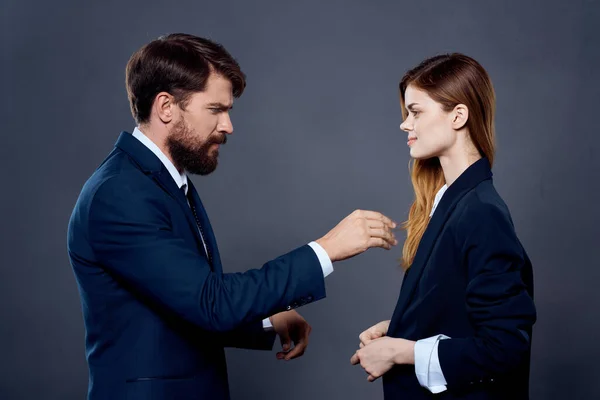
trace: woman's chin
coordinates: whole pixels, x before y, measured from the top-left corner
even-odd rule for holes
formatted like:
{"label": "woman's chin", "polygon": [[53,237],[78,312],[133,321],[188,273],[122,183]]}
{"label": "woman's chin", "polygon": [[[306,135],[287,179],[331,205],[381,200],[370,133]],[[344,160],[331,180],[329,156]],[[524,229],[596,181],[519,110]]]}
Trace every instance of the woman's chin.
{"label": "woman's chin", "polygon": [[429,158],[421,152],[418,151],[413,148],[411,148],[409,153],[411,158],[416,159],[414,160],[419,160]]}
{"label": "woman's chin", "polygon": [[411,147],[409,153],[411,158],[415,159],[416,160],[424,160],[436,157],[438,157],[438,154],[433,152],[427,152],[419,151],[419,149],[414,147]]}

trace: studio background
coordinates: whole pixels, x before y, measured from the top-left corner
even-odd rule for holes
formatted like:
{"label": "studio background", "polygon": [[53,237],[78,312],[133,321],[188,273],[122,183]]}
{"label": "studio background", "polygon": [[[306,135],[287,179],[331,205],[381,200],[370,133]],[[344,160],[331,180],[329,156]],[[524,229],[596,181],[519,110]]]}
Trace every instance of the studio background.
{"label": "studio background", "polygon": [[[403,222],[413,196],[407,169],[409,156],[399,108],[398,82],[404,72],[428,56],[457,50],[475,58],[489,71],[497,93],[495,185],[511,209],[517,232],[533,262],[538,321],[534,329],[531,380],[531,399],[590,399],[600,397],[600,359],[598,307],[600,274],[599,139],[598,125],[600,49],[599,1],[277,1],[263,2],[233,1],[109,1],[97,2],[6,0],[2,1],[2,87],[1,104],[2,230],[0,274],[0,399],[83,399],[87,389],[87,367],[84,356],[84,330],[78,291],[66,253],[66,232],[69,216],[83,183],[111,150],[121,130],[134,130],[124,84],[124,69],[129,56],[142,45],[165,33],[185,32],[211,38],[223,44],[240,63],[249,80],[245,94],[235,104],[232,114],[235,132],[221,152],[219,169],[207,178],[192,178],[212,219],[226,273],[260,267],[264,262],[317,238],[356,208],[376,210]],[[232,399],[382,399],[381,380],[369,384],[361,368],[349,365],[362,330],[391,316],[403,277],[397,261],[401,254],[401,244],[391,251],[375,250],[334,266],[336,271],[326,279],[327,298],[298,310],[313,326],[309,347],[303,358],[287,363],[275,360],[275,352],[227,350]]]}

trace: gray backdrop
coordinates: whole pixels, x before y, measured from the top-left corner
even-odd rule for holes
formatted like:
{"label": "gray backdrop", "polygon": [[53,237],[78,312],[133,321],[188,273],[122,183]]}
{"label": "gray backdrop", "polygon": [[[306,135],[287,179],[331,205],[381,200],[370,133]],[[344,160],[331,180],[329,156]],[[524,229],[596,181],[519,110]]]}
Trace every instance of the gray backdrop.
{"label": "gray backdrop", "polygon": [[[407,169],[409,157],[401,124],[397,85],[404,71],[426,57],[445,51],[461,51],[478,59],[490,73],[498,95],[497,120],[498,144],[495,183],[512,211],[517,230],[534,263],[538,320],[534,333],[531,390],[533,399],[589,399],[600,394],[598,296],[600,223],[597,156],[600,144],[596,122],[599,102],[599,1],[377,1],[224,1],[200,2],[116,1],[88,2],[3,0],[2,5],[2,190],[1,203],[3,232],[0,289],[0,399],[83,399],[87,388],[87,368],[84,357],[84,331],[77,289],[66,254],[66,226],[81,186],[112,147],[120,131],[133,129],[124,86],[124,67],[132,51],[159,35],[179,31],[208,36],[226,45],[248,75],[248,88],[233,110],[235,134],[223,150],[219,169],[210,177],[194,179],[213,222],[227,272],[259,267],[267,260],[319,237],[355,208],[378,210],[399,221],[405,220],[412,195]],[[302,359],[286,363],[275,360],[275,353],[227,350],[233,399],[381,399],[381,380],[369,384],[363,371],[349,363],[362,329],[391,316],[403,276],[396,262],[402,248],[392,251],[375,250],[335,266],[335,271],[326,281],[328,298],[299,310],[313,326],[310,347]]]}

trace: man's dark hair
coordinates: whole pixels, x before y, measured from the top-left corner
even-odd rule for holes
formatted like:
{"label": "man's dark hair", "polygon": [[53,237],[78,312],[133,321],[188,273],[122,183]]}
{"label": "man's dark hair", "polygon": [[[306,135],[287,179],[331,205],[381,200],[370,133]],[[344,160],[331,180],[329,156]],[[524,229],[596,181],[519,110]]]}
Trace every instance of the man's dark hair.
{"label": "man's dark hair", "polygon": [[132,114],[138,124],[149,122],[153,102],[157,94],[164,91],[174,96],[175,103],[184,109],[193,93],[204,91],[211,72],[217,73],[228,79],[232,85],[234,97],[238,98],[243,92],[246,85],[245,76],[238,64],[222,45],[207,39],[187,34],[177,33],[161,37],[145,45],[132,55],[126,67],[126,85]]}

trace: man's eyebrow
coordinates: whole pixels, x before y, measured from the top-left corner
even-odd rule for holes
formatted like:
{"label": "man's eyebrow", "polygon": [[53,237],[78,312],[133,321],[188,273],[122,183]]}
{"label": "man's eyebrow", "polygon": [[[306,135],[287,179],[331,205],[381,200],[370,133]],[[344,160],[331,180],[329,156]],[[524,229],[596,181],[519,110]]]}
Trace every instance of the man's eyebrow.
{"label": "man's eyebrow", "polygon": [[233,108],[233,104],[226,104],[218,102],[208,103],[207,107],[212,108],[218,108],[224,110],[230,110]]}

